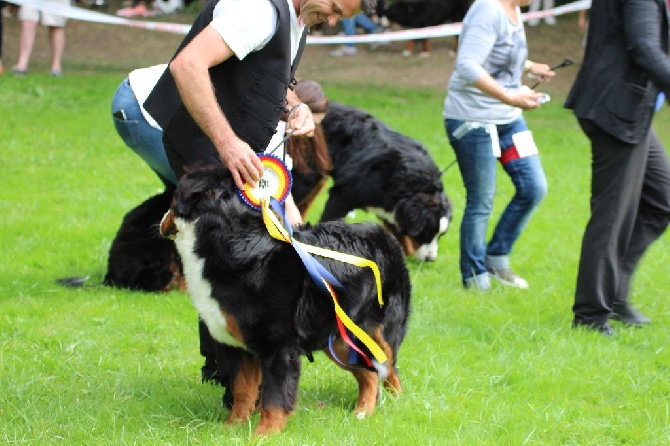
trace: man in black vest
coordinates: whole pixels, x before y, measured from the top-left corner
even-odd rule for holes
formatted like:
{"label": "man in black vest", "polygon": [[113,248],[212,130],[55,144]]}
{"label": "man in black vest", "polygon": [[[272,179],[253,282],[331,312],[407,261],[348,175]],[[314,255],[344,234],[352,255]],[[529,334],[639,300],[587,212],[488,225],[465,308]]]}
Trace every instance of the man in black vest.
{"label": "man in black vest", "polygon": [[[255,183],[260,179],[263,167],[256,154],[265,150],[283,113],[288,130],[295,130],[294,135],[313,136],[314,122],[310,111],[289,88],[304,45],[307,28],[324,21],[333,27],[342,17],[353,17],[362,11],[373,12],[378,0],[210,0],[196,20],[164,73],[143,105],[163,130],[163,142],[170,165],[178,178],[183,175],[185,167],[223,162],[230,171],[238,187],[243,188],[245,183]],[[236,365],[229,350],[214,341],[202,322],[200,328],[201,353],[205,358],[203,380],[217,381],[226,386],[225,404],[231,406],[228,380],[234,373]]]}
{"label": "man in black vest", "polygon": [[665,150],[650,125],[659,92],[670,95],[670,62],[668,58],[668,21],[666,0],[593,0],[590,9],[590,20],[583,64],[566,101],[566,107],[573,110],[583,131],[591,141],[592,161],[591,216],[584,233],[573,310],[574,315],[573,326],[590,328],[608,336],[614,333],[607,319],[617,320],[625,324],[638,326],[651,321],[628,303],[632,275],[646,249],[665,231],[670,220],[670,167]]}

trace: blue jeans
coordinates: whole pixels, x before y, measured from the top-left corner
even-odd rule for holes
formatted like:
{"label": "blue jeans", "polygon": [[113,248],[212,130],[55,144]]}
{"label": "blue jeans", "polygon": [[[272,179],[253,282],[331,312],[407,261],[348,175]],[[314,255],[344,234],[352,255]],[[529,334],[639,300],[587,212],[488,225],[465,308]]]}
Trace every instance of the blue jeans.
{"label": "blue jeans", "polygon": [[[127,79],[125,79],[118,88],[112,100],[111,108],[113,120],[116,130],[127,146],[143,159],[160,178],[166,186],[170,183],[176,186],[177,178],[169,164],[162,141],[163,132],[151,126],[144,117],[134,93]],[[125,115],[125,119],[119,116],[122,110]]]}
{"label": "blue jeans", "polygon": [[[515,243],[528,222],[534,210],[546,194],[547,186],[545,175],[538,155],[533,155],[508,161],[503,167],[515,186],[515,193],[498,221],[490,241],[486,243],[488,225],[492,211],[496,182],[497,160],[492,151],[492,139],[484,127],[471,130],[459,139],[454,138],[453,133],[464,121],[445,119],[445,127],[451,144],[456,156],[466,190],[466,205],[460,230],[460,269],[464,285],[470,279],[476,279],[487,275],[487,267],[499,269],[509,268],[509,256]],[[508,149],[515,151],[512,135],[528,129],[523,116],[510,123],[496,126],[502,153],[504,158]]]}
{"label": "blue jeans", "polygon": [[[361,13],[352,18],[342,18],[340,21],[343,31],[346,36],[351,36],[356,34],[356,26],[359,26],[366,30],[369,33],[373,33],[377,30],[377,26],[365,13]],[[350,43],[346,46],[354,47],[354,43]]]}

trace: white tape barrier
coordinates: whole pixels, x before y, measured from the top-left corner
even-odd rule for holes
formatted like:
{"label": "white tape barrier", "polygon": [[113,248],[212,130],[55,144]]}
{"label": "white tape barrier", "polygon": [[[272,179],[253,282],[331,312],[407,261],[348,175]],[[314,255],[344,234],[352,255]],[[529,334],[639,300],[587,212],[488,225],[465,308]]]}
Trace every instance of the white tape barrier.
{"label": "white tape barrier", "polygon": [[186,35],[190,29],[190,25],[172,23],[148,21],[132,20],[73,6],[52,3],[48,1],[38,0],[5,0],[6,2],[18,5],[25,5],[29,7],[71,19],[96,23],[118,25],[122,25],[145,29],[162,31]]}
{"label": "white tape barrier", "polygon": [[[101,13],[78,7],[56,4],[41,0],[4,0],[17,5],[25,5],[61,16],[77,20],[106,24],[121,25],[144,29],[154,30],[182,34],[186,34],[190,30],[190,25],[163,22],[134,20],[123,18]],[[454,23],[435,26],[374,34],[369,34],[350,36],[339,35],[331,36],[308,36],[307,44],[329,44],[362,43],[401,41],[429,38],[435,38],[460,35],[463,23]],[[591,8],[591,0],[580,0],[552,9],[523,14],[523,20],[527,21],[534,18],[544,18],[550,16],[557,16]]]}

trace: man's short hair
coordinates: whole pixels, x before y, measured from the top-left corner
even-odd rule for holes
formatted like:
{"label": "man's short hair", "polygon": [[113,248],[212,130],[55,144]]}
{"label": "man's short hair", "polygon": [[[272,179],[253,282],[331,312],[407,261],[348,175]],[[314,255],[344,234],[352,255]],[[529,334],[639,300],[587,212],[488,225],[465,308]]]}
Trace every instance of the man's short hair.
{"label": "man's short hair", "polygon": [[361,0],[361,8],[364,13],[368,15],[372,15],[376,13],[377,6],[378,0]]}

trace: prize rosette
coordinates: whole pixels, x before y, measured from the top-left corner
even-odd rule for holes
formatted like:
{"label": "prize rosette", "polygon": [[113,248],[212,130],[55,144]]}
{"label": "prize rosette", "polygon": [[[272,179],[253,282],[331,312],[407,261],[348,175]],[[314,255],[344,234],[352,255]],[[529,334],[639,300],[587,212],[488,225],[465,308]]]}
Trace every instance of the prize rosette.
{"label": "prize rosette", "polygon": [[265,154],[261,154],[259,157],[264,167],[263,174],[255,188],[245,182],[243,191],[238,189],[238,193],[243,202],[253,209],[261,211],[261,199],[266,198],[273,197],[283,204],[290,192],[292,184],[292,176],[285,163],[279,158],[273,155]]}

